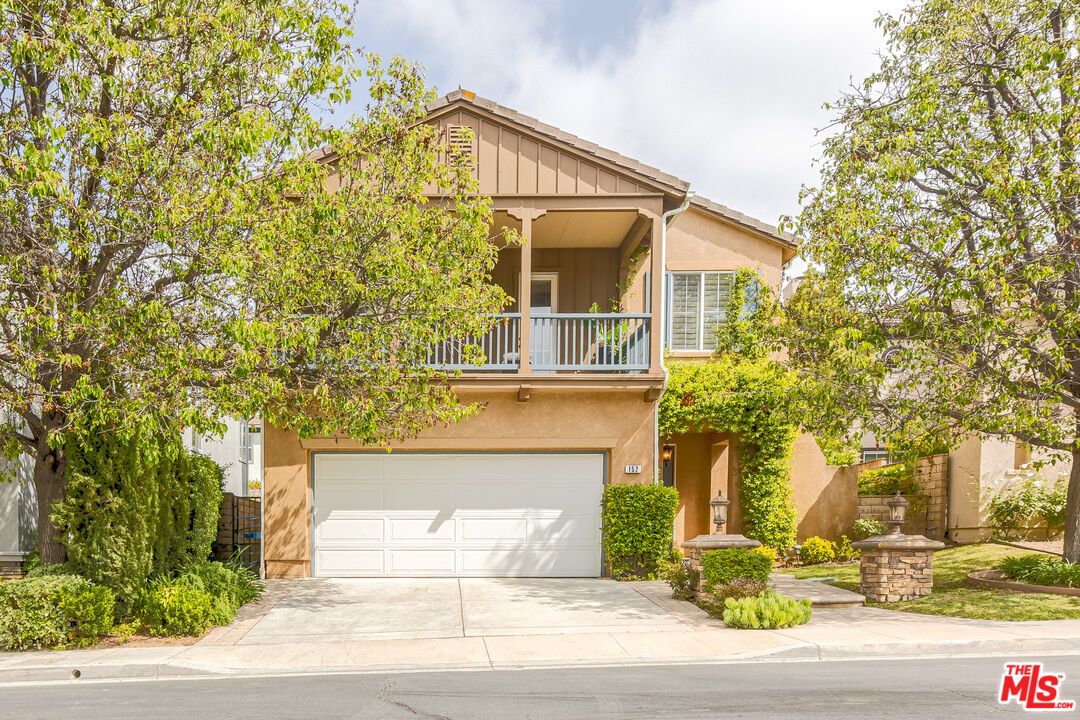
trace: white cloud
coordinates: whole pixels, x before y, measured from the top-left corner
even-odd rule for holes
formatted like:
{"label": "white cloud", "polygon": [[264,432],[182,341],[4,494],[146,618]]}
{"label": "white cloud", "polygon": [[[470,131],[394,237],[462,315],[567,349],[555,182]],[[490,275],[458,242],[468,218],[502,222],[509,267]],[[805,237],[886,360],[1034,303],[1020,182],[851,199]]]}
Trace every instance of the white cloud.
{"label": "white cloud", "polygon": [[398,0],[362,10],[359,38],[374,49],[418,59],[429,68],[429,76],[444,92],[461,85],[481,95],[688,180],[696,192],[769,222],[796,211],[799,186],[816,180],[811,161],[819,152],[814,131],[829,120],[821,105],[837,96],[852,76],[858,81],[878,66],[873,52],[884,44],[873,22],[880,10],[895,12],[904,4],[896,0],[868,3],[862,0],[683,1],[642,11],[628,34],[615,38],[596,29],[596,45],[582,50],[590,35],[588,29],[561,27],[557,6],[522,2]]}

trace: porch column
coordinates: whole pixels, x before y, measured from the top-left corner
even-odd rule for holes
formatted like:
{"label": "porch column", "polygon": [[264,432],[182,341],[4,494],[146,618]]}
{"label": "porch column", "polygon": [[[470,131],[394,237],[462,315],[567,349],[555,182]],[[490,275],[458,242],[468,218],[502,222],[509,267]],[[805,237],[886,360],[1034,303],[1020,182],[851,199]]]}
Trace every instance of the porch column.
{"label": "porch column", "polygon": [[661,313],[664,281],[663,250],[663,216],[650,213],[652,220],[650,251],[650,273],[651,277],[649,306],[651,315],[650,320],[650,373],[657,374],[663,374],[663,360],[662,331],[664,320]]}
{"label": "porch column", "polygon": [[530,361],[531,315],[531,261],[532,221],[544,215],[546,211],[521,207],[506,212],[520,221],[523,243],[520,248],[521,256],[520,284],[518,292],[518,305],[521,316],[519,328],[519,375],[531,375]]}

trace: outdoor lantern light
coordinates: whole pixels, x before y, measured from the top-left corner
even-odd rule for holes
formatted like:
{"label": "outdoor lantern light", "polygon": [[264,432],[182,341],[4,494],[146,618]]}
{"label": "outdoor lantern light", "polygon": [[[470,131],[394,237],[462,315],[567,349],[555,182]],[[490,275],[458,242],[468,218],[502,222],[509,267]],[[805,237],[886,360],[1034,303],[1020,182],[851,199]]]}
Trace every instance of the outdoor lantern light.
{"label": "outdoor lantern light", "polygon": [[890,516],[890,522],[893,526],[893,534],[900,534],[902,525],[905,520],[906,512],[909,502],[899,494],[898,490],[896,495],[886,503],[889,508]]}
{"label": "outdoor lantern light", "polygon": [[710,501],[713,513],[713,521],[717,528],[717,534],[723,534],[724,526],[727,521],[727,512],[730,501],[724,498],[721,491],[718,491],[717,496]]}

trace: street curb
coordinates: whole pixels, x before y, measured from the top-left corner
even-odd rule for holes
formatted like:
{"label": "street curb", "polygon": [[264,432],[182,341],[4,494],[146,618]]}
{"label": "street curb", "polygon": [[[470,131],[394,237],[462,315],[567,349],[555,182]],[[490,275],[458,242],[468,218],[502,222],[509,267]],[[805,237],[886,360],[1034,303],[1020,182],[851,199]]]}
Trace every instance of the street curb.
{"label": "street curb", "polygon": [[[755,663],[772,662],[808,662],[957,657],[962,656],[1000,656],[1069,655],[1079,653],[1074,639],[1034,638],[1020,641],[983,640],[904,643],[830,645],[809,642],[770,650],[704,656],[609,658],[539,661],[535,660],[457,663],[419,663],[384,665],[352,665],[312,666],[282,669],[229,667],[166,661],[149,663],[48,665],[0,669],[0,685],[28,683],[211,678],[233,678],[295,675],[500,670],[578,667],[605,667],[657,665]],[[79,674],[77,680],[72,673],[77,670]]]}

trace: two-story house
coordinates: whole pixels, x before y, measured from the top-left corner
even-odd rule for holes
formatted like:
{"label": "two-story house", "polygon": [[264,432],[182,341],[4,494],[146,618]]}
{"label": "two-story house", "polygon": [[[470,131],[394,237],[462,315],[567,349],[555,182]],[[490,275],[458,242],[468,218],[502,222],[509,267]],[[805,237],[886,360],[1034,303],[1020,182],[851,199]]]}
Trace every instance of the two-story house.
{"label": "two-story house", "polygon": [[[600,500],[606,484],[669,482],[683,495],[676,541],[708,530],[708,502],[717,488],[716,438],[662,448],[657,433],[657,402],[665,386],[664,346],[675,356],[705,359],[713,350],[713,330],[726,305],[732,270],[753,266],[776,289],[784,266],[797,252],[792,238],[769,226],[689,193],[689,183],[459,89],[434,103],[427,118],[454,137],[460,127],[471,128],[474,162],[481,192],[491,197],[495,211],[494,236],[502,226],[518,229],[527,243],[502,251],[492,277],[514,300],[495,329],[481,340],[488,361],[482,366],[464,365],[451,344],[432,349],[432,362],[463,372],[452,384],[463,402],[482,401],[486,407],[475,416],[447,427],[436,427],[392,448],[366,447],[342,437],[299,438],[294,432],[266,426],[264,442],[264,553],[268,577],[341,576],[601,576],[602,571]],[[735,463],[723,465],[724,478],[734,477]],[[664,454],[668,473],[658,472]]]}

